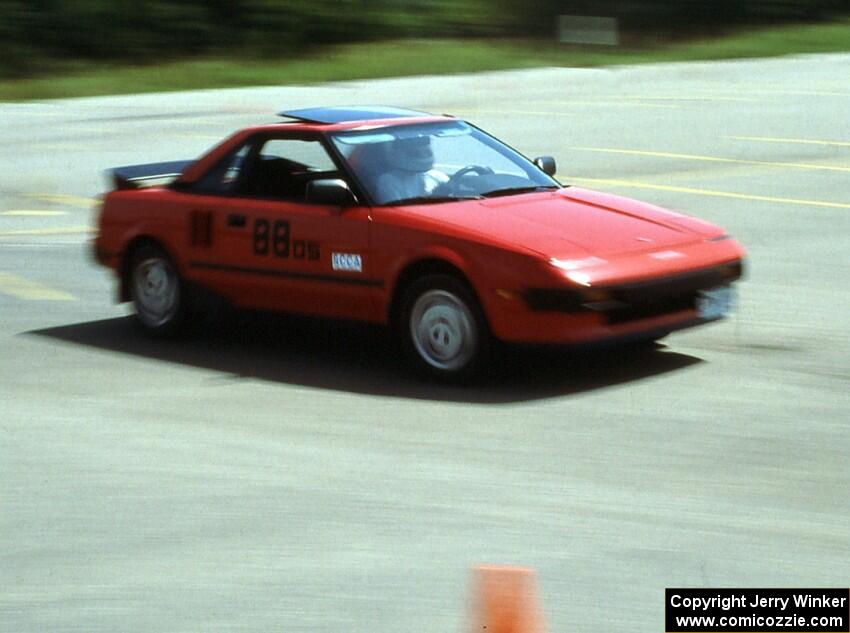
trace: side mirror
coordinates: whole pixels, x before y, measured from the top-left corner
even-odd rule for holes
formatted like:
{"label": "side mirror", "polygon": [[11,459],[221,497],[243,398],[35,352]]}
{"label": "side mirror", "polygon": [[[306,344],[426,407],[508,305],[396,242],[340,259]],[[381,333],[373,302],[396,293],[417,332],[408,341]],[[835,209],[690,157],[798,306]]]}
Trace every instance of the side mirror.
{"label": "side mirror", "polygon": [[305,195],[305,199],[307,203],[328,205],[342,207],[352,206],[357,202],[355,197],[349,188],[346,182],[340,179],[317,179],[307,183]]}
{"label": "side mirror", "polygon": [[534,159],[533,163],[546,174],[554,177],[557,171],[555,159],[550,156],[541,156]]}

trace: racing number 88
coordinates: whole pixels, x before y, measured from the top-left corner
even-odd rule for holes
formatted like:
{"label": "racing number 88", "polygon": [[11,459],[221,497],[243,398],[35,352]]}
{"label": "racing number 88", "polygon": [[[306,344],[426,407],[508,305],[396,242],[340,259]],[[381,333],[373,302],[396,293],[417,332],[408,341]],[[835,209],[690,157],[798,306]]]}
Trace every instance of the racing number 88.
{"label": "racing number 88", "polygon": [[291,256],[296,259],[306,259],[312,261],[320,260],[320,247],[318,242],[299,240],[291,240],[290,222],[286,220],[275,220],[272,224],[268,219],[259,218],[254,221],[253,232],[253,254],[264,256],[269,254],[270,248],[274,256],[281,258],[287,258]]}
{"label": "racing number 88", "polygon": [[254,222],[253,239],[253,250],[256,255],[265,255],[268,253],[269,239],[269,224],[268,220],[263,219],[259,219]]}
{"label": "racing number 88", "polygon": [[288,257],[290,249],[290,225],[288,221],[279,220],[274,222],[272,237],[273,251],[276,256],[281,257]]}
{"label": "racing number 88", "polygon": [[272,249],[275,256],[282,257],[288,257],[290,249],[290,223],[285,220],[276,220],[272,226],[267,219],[256,219],[254,224],[253,237],[253,250],[256,255],[267,255],[269,252],[269,245],[271,240]]}

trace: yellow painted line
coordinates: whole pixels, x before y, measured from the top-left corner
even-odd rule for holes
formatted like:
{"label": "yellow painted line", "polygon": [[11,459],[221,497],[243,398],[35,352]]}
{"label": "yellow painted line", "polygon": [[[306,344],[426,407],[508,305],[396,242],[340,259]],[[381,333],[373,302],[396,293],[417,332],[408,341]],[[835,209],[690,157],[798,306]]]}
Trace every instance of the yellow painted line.
{"label": "yellow painted line", "polygon": [[183,138],[188,138],[206,140],[212,140],[217,141],[222,140],[223,136],[208,135],[192,133],[176,133],[172,136]]}
{"label": "yellow painted line", "polygon": [[98,199],[74,196],[62,194],[49,194],[36,193],[32,194],[28,194],[27,197],[43,201],[48,202],[86,208],[90,208],[100,203]]}
{"label": "yellow painted line", "polygon": [[45,228],[41,229],[27,229],[5,230],[0,231],[0,238],[9,237],[36,236],[64,235],[71,234],[90,234],[95,232],[94,228],[86,226],[73,226],[71,227]]}
{"label": "yellow painted line", "polygon": [[[40,150],[47,150],[67,152],[73,151],[74,152],[85,152],[91,150],[91,146],[81,145],[76,145],[68,143],[59,143],[34,141],[34,143],[38,143]],[[110,134],[110,136],[114,136],[114,134]]]}
{"label": "yellow painted line", "polygon": [[775,169],[771,167],[757,167],[745,165],[730,165],[726,166],[715,166],[711,168],[695,169],[685,169],[667,171],[660,173],[653,173],[652,180],[676,185],[708,181],[714,183],[727,178],[738,178],[742,177],[751,178],[757,175],[764,174],[772,176],[776,175]]}
{"label": "yellow painted line", "polygon": [[592,184],[609,185],[617,187],[635,188],[667,191],[707,196],[730,198],[797,205],[835,208],[850,209],[850,203],[845,203],[811,200],[756,195],[676,186],[640,182],[625,180],[576,177],[558,175],[559,180],[566,183],[575,182]]}
{"label": "yellow painted line", "polygon": [[809,144],[829,146],[841,146],[850,147],[850,141],[831,141],[808,139],[782,138],[772,137],[731,136],[722,136],[723,139],[741,140],[763,142],[783,143],[804,144]]}
{"label": "yellow painted line", "polygon": [[[465,107],[463,108],[442,108],[441,110],[452,112],[494,114],[526,115],[539,116],[569,117],[572,118],[576,115],[571,113],[552,111],[526,110],[479,108],[473,108]],[[675,105],[634,102],[602,101],[559,101],[558,106],[585,106],[608,107],[640,107],[660,109],[679,109],[679,106]]]}
{"label": "yellow painted line", "polygon": [[27,300],[48,300],[61,301],[74,300],[73,296],[67,293],[47,287],[37,282],[13,275],[0,272],[0,293]]}
{"label": "yellow painted line", "polygon": [[617,97],[621,99],[632,100],[667,101],[684,101],[688,102],[693,101],[732,102],[760,102],[764,99],[740,97],[704,96],[695,95],[686,97],[668,96],[629,96]]}
{"label": "yellow painted line", "polygon": [[850,96],[850,93],[846,92],[830,91],[806,90],[761,90],[747,89],[746,92],[780,96],[785,96],[789,95],[794,96],[828,96],[845,97]]}
{"label": "yellow painted line", "polygon": [[4,109],[4,114],[11,114],[33,116],[40,116],[67,117],[67,113],[60,111],[43,111],[35,110],[31,107],[26,105],[15,106],[15,105],[6,103]]}
{"label": "yellow painted line", "polygon": [[33,210],[11,210],[0,212],[0,215],[7,216],[59,216],[67,214],[63,211]]}
{"label": "yellow painted line", "polygon": [[[751,178],[761,175],[765,175],[775,178],[782,173],[772,166],[757,166],[742,164],[723,164],[683,162],[675,165],[670,169],[644,176],[655,182],[661,182],[674,185],[695,183],[710,181],[709,186],[717,186],[717,182],[727,178]],[[822,164],[830,164],[830,160],[824,160]],[[821,164],[821,161],[815,161],[815,164]]]}
{"label": "yellow painted line", "polygon": [[66,122],[74,125],[70,128],[66,128],[67,133],[61,141],[51,137],[36,139],[32,142],[42,147],[52,144],[60,147],[67,146],[74,147],[68,142],[76,140],[84,143],[80,146],[90,150],[92,141],[107,144],[112,141],[114,137],[119,135],[124,136],[133,133],[125,128],[89,127],[73,121]]}
{"label": "yellow painted line", "polygon": [[662,152],[608,148],[582,147],[574,146],[569,149],[585,151],[665,158],[672,158],[688,160],[740,164],[799,169],[850,172],[850,166],[839,166],[821,165],[806,163],[797,163],[749,160],[686,154],[667,152]]}

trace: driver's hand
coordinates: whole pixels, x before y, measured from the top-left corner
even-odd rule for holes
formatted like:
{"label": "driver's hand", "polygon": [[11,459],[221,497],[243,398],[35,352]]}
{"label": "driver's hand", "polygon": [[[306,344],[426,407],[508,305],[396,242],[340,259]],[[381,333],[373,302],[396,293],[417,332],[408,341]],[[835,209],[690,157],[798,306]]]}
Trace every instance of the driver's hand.
{"label": "driver's hand", "polygon": [[442,196],[451,194],[451,189],[448,185],[450,179],[448,175],[441,171],[433,169],[424,174],[426,192],[430,195]]}
{"label": "driver's hand", "polygon": [[434,179],[437,183],[441,185],[446,183],[450,180],[449,176],[445,173],[436,169],[432,169],[427,172],[428,176]]}

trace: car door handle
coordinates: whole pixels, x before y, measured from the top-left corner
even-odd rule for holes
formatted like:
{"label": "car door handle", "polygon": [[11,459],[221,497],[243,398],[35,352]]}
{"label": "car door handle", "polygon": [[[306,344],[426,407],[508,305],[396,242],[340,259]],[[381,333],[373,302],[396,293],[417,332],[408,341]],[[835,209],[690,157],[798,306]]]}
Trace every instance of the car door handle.
{"label": "car door handle", "polygon": [[228,227],[234,227],[241,228],[246,226],[246,216],[242,214],[228,214],[226,223]]}

